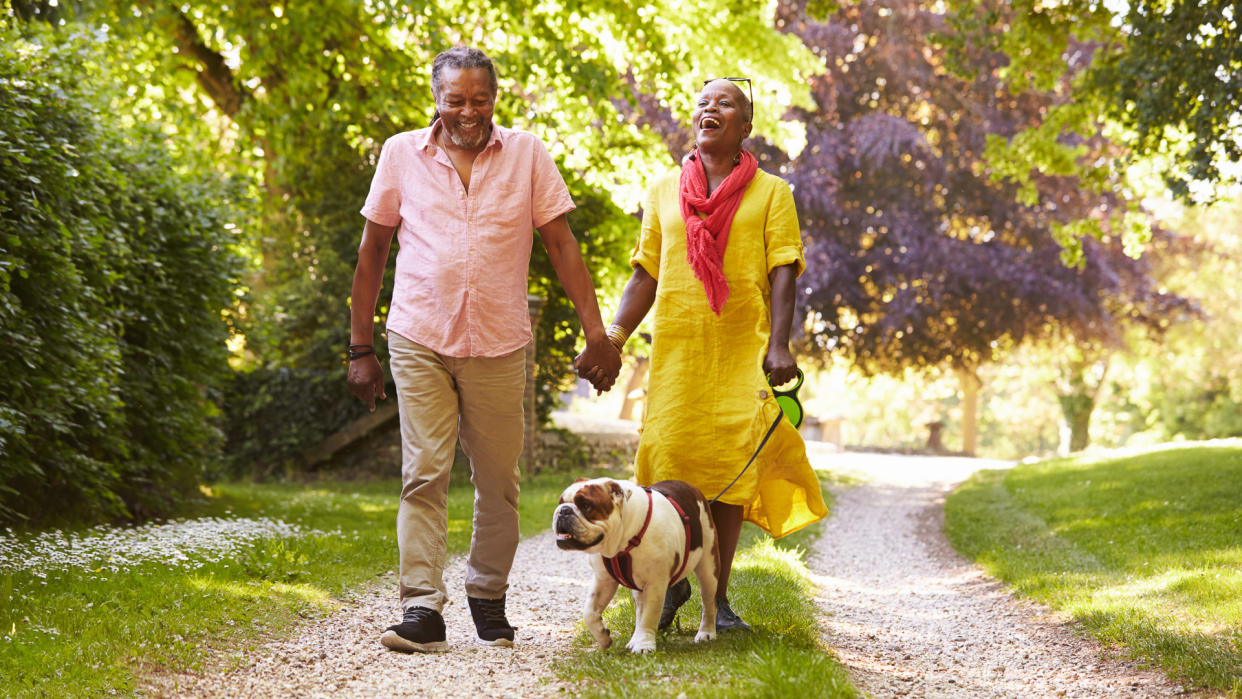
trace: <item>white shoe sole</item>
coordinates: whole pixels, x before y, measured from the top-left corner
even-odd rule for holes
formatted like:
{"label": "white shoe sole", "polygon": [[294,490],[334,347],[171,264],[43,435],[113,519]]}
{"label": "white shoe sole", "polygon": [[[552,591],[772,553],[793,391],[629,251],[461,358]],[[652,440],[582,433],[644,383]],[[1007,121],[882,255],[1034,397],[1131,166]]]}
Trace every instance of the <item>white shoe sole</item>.
{"label": "white shoe sole", "polygon": [[488,641],[480,637],[476,637],[476,641],[479,645],[498,647],[510,647],[514,646],[514,641],[503,637],[492,641]]}
{"label": "white shoe sole", "polygon": [[448,648],[447,641],[439,641],[424,643],[418,643],[405,639],[392,630],[386,630],[381,637],[381,644],[390,649],[407,652],[446,652]]}

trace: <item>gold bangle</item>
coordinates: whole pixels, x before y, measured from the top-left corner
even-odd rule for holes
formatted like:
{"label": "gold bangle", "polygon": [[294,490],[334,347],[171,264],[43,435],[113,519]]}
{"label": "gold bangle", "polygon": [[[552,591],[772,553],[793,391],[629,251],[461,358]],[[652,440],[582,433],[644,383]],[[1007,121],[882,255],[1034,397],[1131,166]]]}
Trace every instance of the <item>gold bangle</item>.
{"label": "gold bangle", "polygon": [[615,323],[608,327],[606,334],[609,340],[620,354],[631,332]]}

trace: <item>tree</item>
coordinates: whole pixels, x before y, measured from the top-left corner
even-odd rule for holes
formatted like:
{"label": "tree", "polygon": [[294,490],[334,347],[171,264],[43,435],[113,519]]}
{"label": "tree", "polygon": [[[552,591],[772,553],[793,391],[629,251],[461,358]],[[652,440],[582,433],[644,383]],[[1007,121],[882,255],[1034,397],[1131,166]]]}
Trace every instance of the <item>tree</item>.
{"label": "tree", "polygon": [[[1242,162],[1242,50],[1237,3],[1230,0],[1137,0],[1118,13],[1107,4],[1082,0],[1053,3],[1025,0],[977,3],[972,0],[950,2],[949,23],[941,38],[951,47],[950,62],[962,75],[971,76],[970,55],[981,50],[999,53],[1003,63],[999,88],[1016,96],[1029,89],[1057,91],[1064,97],[1036,120],[991,149],[987,159],[997,176],[1027,186],[1036,172],[1047,175],[1076,174],[1099,191],[1110,185],[1097,175],[1119,171],[1139,158],[1158,157],[1169,163],[1163,179],[1179,199],[1211,201],[1219,183],[1236,182],[1240,170],[1223,171],[1222,164]],[[1091,138],[1103,125],[1119,149],[1091,159],[1075,151],[1074,137]],[[1085,218],[1060,241],[1073,253],[1084,235],[1101,236],[1104,232]]]}
{"label": "tree", "polygon": [[[797,103],[798,68],[809,60],[786,49],[798,43],[773,31],[769,17],[759,9],[712,1],[700,21],[687,25],[677,6],[658,6],[634,13],[628,5],[607,0],[570,4],[513,2],[481,4],[459,1],[419,5],[331,0],[325,4],[284,6],[250,0],[232,3],[121,3],[99,0],[83,20],[109,26],[119,54],[127,55],[133,87],[143,93],[155,85],[162,107],[193,129],[205,120],[219,124],[215,141],[233,143],[219,161],[231,170],[249,173],[265,191],[266,210],[255,225],[264,267],[246,316],[266,319],[247,328],[250,349],[267,364],[336,371],[347,326],[341,319],[359,231],[357,214],[382,140],[397,131],[426,125],[432,112],[428,68],[435,53],[461,42],[487,50],[501,68],[497,120],[532,130],[548,141],[580,204],[570,223],[583,240],[588,262],[606,277],[622,275],[635,227],[616,205],[636,206],[642,181],[667,165],[651,155],[654,136],[626,119],[626,96],[632,85],[686,105],[702,80],[683,82],[691,62],[724,72],[741,53],[765,75],[784,75],[767,81],[763,89]],[[577,326],[566,301],[538,254],[532,266],[532,291],[549,295],[538,337],[542,411],[567,381]],[[790,130],[774,113],[761,117],[775,132]],[[726,31],[740,36],[737,42],[720,42]],[[379,316],[386,312],[387,300],[381,297]]]}
{"label": "tree", "polygon": [[[810,15],[804,2],[779,2],[776,21],[824,60],[825,73],[811,83],[815,109],[795,111],[807,128],[807,146],[792,160],[770,151],[768,157],[793,185],[808,242],[808,266],[802,297],[813,347],[850,360],[866,373],[899,373],[903,368],[950,365],[961,378],[968,397],[978,368],[1024,342],[1061,342],[1080,347],[1117,348],[1126,325],[1139,325],[1158,332],[1191,306],[1184,298],[1162,291],[1148,264],[1124,255],[1129,203],[1116,193],[1085,190],[1075,174],[1043,175],[1031,180],[1038,197],[1020,203],[1015,185],[992,181],[986,170],[989,137],[1008,137],[1033,125],[1060,100],[1056,93],[1031,90],[1015,95],[1003,89],[1003,56],[982,50],[969,54],[975,75],[969,82],[946,70],[944,51],[929,39],[945,29],[944,19],[921,2],[891,3],[864,2],[839,9],[823,20]],[[1089,216],[1108,234],[1084,242],[1077,266],[1062,265],[1062,251],[1049,235]],[[1110,152],[1111,143],[1098,134],[1073,141],[1083,155]]]}

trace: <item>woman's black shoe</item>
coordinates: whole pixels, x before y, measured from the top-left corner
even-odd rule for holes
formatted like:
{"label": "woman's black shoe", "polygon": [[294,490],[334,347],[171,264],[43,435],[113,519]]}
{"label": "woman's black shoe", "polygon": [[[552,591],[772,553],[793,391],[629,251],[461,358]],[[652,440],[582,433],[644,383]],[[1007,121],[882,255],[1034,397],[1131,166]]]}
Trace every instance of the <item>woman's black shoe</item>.
{"label": "woman's black shoe", "polygon": [[718,632],[737,630],[751,631],[751,627],[738,616],[731,608],[726,598],[717,598],[716,601],[717,610],[716,615],[716,631]]}
{"label": "woman's black shoe", "polygon": [[664,630],[673,622],[679,609],[691,597],[691,587],[687,577],[669,587],[667,591],[658,625],[658,630]]}

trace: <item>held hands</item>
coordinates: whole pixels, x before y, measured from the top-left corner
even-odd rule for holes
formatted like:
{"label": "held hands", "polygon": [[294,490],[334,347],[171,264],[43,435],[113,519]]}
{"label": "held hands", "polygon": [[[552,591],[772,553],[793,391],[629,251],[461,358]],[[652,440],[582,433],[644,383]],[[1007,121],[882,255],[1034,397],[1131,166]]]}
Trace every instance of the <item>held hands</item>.
{"label": "held hands", "polygon": [[763,362],[763,370],[768,377],[772,386],[777,387],[795,379],[797,375],[797,364],[787,346],[770,346]]}
{"label": "held hands", "polygon": [[372,354],[350,361],[347,378],[349,389],[352,395],[368,405],[371,412],[375,412],[375,401],[377,396],[381,399],[386,399],[383,370],[377,357]]}
{"label": "held hands", "polygon": [[610,390],[620,372],[621,362],[620,351],[605,337],[594,341],[588,340],[585,349],[574,359],[574,366],[579,377],[587,379],[597,391],[597,395]]}

